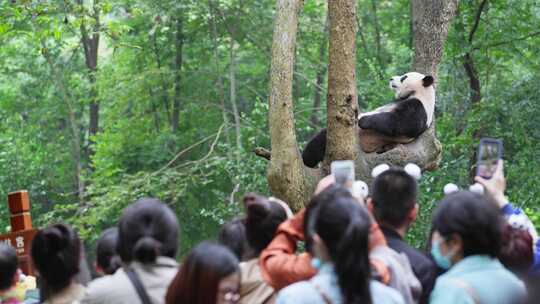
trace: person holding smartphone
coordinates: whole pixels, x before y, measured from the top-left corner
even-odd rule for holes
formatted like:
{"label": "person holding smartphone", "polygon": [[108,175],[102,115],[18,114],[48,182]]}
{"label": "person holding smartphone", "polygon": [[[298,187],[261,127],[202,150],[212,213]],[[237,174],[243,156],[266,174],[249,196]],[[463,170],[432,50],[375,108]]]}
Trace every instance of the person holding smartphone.
{"label": "person holding smartphone", "polygon": [[540,240],[536,228],[522,209],[514,206],[505,195],[506,185],[506,180],[504,174],[504,163],[502,159],[497,161],[497,166],[491,178],[487,179],[480,176],[475,176],[475,181],[481,184],[484,188],[486,193],[497,205],[506,219],[514,222],[521,223],[522,227],[527,230],[533,239],[534,253],[534,263],[530,270],[531,274],[540,275]]}

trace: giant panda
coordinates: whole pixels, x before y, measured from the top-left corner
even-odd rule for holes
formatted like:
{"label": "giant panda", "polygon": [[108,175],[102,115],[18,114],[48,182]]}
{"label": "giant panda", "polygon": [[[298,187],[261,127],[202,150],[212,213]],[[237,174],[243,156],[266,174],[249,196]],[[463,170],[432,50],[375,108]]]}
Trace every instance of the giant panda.
{"label": "giant panda", "polygon": [[[363,151],[367,153],[375,152],[382,153],[392,148],[399,143],[408,143],[420,136],[431,124],[433,120],[435,102],[434,77],[416,72],[410,72],[403,75],[392,77],[389,84],[391,89],[396,93],[394,102],[369,112],[360,114],[358,118],[359,132],[359,142]],[[313,168],[324,159],[326,144],[326,129],[322,129],[308,142],[302,154],[303,161],[306,166]]]}

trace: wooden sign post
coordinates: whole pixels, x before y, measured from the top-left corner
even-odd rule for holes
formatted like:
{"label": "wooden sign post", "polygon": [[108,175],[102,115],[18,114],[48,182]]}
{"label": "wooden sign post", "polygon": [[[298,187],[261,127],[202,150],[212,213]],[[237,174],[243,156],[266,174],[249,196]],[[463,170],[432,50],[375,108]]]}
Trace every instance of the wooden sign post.
{"label": "wooden sign post", "polygon": [[33,238],[38,231],[32,227],[32,222],[30,212],[30,205],[28,191],[19,191],[8,194],[8,202],[10,213],[11,233],[0,235],[0,241],[9,244],[15,248],[18,256],[20,267],[24,274],[31,275],[35,274],[30,260],[30,247]]}

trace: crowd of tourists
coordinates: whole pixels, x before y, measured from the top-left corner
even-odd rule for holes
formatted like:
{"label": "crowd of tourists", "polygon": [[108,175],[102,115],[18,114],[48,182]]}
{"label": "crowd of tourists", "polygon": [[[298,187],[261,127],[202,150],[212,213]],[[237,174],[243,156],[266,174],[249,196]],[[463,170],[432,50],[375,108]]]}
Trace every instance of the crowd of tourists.
{"label": "crowd of tourists", "polygon": [[488,180],[476,176],[476,181],[484,186],[484,194],[462,191],[447,195],[433,207],[430,233],[426,233],[425,248],[416,248],[407,243],[407,236],[419,213],[418,187],[416,179],[401,168],[392,168],[381,173],[373,180],[367,197],[356,195],[346,187],[337,185],[332,175],[323,178],[305,208],[294,215],[286,202],[250,193],[243,197],[244,213],[222,226],[214,241],[204,241],[193,248],[181,261],[177,260],[181,226],[196,223],[179,223],[176,215],[167,205],[156,199],[144,198],[133,203],[124,210],[116,226],[105,230],[97,242],[94,269],[100,276],[92,280],[83,245],[76,231],[68,225],[60,223],[41,229],[32,241],[31,261],[36,273],[37,285],[19,270],[16,251],[8,245],[0,245],[0,303],[47,303],[51,304],[84,303],[167,304],[178,303],[200,304],[243,303],[263,304],[274,303],[352,304],[445,303],[508,304],[536,303],[539,299],[534,287],[540,272],[538,236],[527,214],[506,199],[503,166],[501,161],[494,176]]}

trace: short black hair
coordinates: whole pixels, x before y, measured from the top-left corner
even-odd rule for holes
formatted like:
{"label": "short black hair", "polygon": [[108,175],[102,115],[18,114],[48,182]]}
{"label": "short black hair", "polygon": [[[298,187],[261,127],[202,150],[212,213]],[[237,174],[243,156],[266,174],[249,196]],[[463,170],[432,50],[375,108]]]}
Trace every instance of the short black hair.
{"label": "short black hair", "polygon": [[117,251],[123,262],[128,263],[134,260],[145,264],[154,263],[158,256],[163,256],[174,258],[178,248],[179,224],[175,214],[169,207],[157,199],[149,198],[143,198],[128,206],[124,211],[118,225],[118,236]]}
{"label": "short black hair", "polygon": [[415,207],[417,195],[417,181],[401,168],[391,168],[377,176],[372,183],[371,195],[373,207],[374,215],[377,221],[383,224],[387,224],[394,227],[398,227],[403,224],[410,210]]}
{"label": "short black hair", "polygon": [[504,222],[500,213],[496,205],[485,196],[467,191],[463,191],[446,196],[440,203],[434,213],[432,221],[432,230],[437,231],[443,238],[450,238],[454,233],[461,237],[463,244],[463,257],[474,255],[489,255],[495,258],[499,254],[501,247],[502,229]]}
{"label": "short black hair", "polygon": [[96,264],[102,269],[104,273],[109,275],[114,274],[117,269],[121,267],[121,260],[116,250],[118,239],[118,227],[112,227],[105,230],[101,235],[96,244]]}
{"label": "short black hair", "polygon": [[18,260],[17,255],[15,249],[11,246],[4,243],[0,243],[0,292],[8,289],[12,286],[13,280],[18,268]]}
{"label": "short black hair", "polygon": [[239,260],[242,260],[247,246],[245,220],[244,218],[236,218],[224,224],[220,229],[218,237],[218,242],[223,245],[229,248],[235,255]]}

